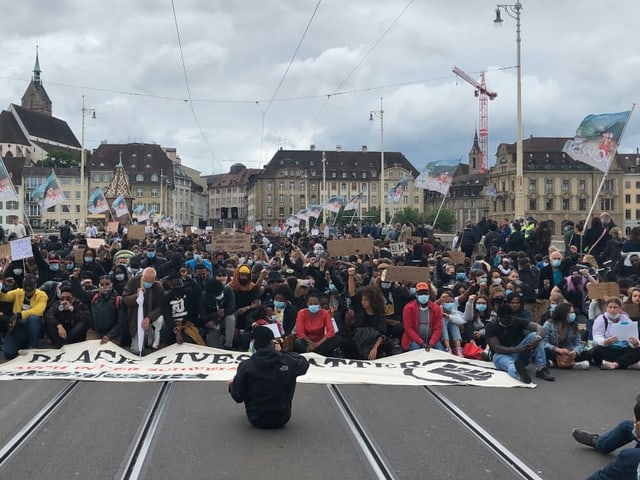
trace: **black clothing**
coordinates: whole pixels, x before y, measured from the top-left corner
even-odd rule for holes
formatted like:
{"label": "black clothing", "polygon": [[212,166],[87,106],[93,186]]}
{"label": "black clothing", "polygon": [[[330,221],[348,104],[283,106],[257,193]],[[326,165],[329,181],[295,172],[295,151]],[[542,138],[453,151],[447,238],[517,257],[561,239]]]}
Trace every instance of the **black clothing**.
{"label": "black clothing", "polygon": [[286,424],[290,418],[292,402],[295,391],[297,377],[306,373],[309,367],[308,361],[299,354],[278,352],[270,348],[261,348],[247,360],[242,361],[238,368],[233,382],[229,387],[229,392],[234,400],[239,403],[244,402],[248,419],[251,424],[259,428],[280,428]]}
{"label": "black clothing", "polygon": [[106,295],[98,293],[94,293],[90,302],[91,322],[91,328],[102,336],[107,336],[110,340],[120,337],[122,331],[126,330],[126,317],[122,298],[113,293]]}
{"label": "black clothing", "polygon": [[497,320],[493,320],[488,323],[485,328],[486,336],[487,340],[493,337],[497,338],[501,346],[506,347],[516,347],[525,337],[525,329],[528,327],[529,321],[521,317],[513,317],[512,324],[507,327],[500,325]]}

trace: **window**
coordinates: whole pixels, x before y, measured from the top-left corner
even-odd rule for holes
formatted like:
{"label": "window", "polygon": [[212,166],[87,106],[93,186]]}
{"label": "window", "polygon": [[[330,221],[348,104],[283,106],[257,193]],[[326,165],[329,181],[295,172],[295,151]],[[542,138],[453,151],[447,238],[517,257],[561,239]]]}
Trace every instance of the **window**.
{"label": "window", "polygon": [[537,190],[537,180],[535,179],[530,179],[529,182],[529,189],[530,191],[534,191]]}
{"label": "window", "polygon": [[294,195],[292,194],[291,193],[288,197],[288,203],[293,204],[294,202]]}
{"label": "window", "polygon": [[345,179],[347,178],[347,172],[343,171],[342,174],[342,178]]}
{"label": "window", "polygon": [[367,178],[367,172],[362,172],[362,178],[365,179]]}
{"label": "window", "polygon": [[81,193],[80,191],[76,191],[75,194],[75,198],[76,200],[80,200],[81,198]]}
{"label": "window", "polygon": [[[376,170],[372,170],[371,169],[370,174],[372,178],[376,178],[377,176],[377,172]],[[363,177],[363,178],[367,178],[365,177],[367,176]]]}
{"label": "window", "polygon": [[41,183],[41,179],[37,177],[29,177],[25,178],[25,188],[34,188],[38,187]]}
{"label": "window", "polygon": [[140,188],[137,188],[136,191],[136,196],[139,197],[143,197],[145,196],[145,192],[144,189]]}
{"label": "window", "polygon": [[19,204],[18,201],[7,201],[6,204],[6,209],[9,210],[16,210],[19,208]]}
{"label": "window", "polygon": [[631,220],[631,210],[627,210],[629,209],[625,210],[625,220]]}
{"label": "window", "polygon": [[534,211],[537,210],[537,199],[535,198],[529,198],[529,209],[530,211]]}
{"label": "window", "polygon": [[101,176],[100,174],[94,174],[92,178],[92,181],[96,182],[100,182],[102,177]]}
{"label": "window", "polygon": [[318,184],[315,182],[311,182],[311,191],[317,191]]}
{"label": "window", "polygon": [[150,180],[155,183],[159,182],[159,177],[157,173],[155,173],[151,175]]}
{"label": "window", "polygon": [[344,182],[340,184],[341,191],[346,191],[347,189],[347,183]]}
{"label": "window", "polygon": [[403,197],[403,203],[404,205],[408,205],[409,201],[408,203],[408,196],[406,195],[404,196]]}
{"label": "window", "polygon": [[551,179],[546,179],[545,184],[545,190],[548,191],[552,191],[553,189],[553,180]]}
{"label": "window", "polygon": [[[625,194],[625,204],[630,204],[631,202],[631,195],[629,194]],[[637,195],[636,196],[637,198]],[[636,200],[637,202],[637,199]]]}
{"label": "window", "polygon": [[299,198],[299,202],[301,205],[305,205],[306,203],[305,195],[300,195]]}
{"label": "window", "polygon": [[554,199],[552,198],[548,198],[545,202],[545,210],[550,211],[554,210]]}
{"label": "window", "polygon": [[59,177],[62,185],[70,185],[71,183],[71,178],[69,177]]}
{"label": "window", "polygon": [[353,190],[357,190],[357,183],[353,182],[351,184],[351,189]]}
{"label": "window", "polygon": [[337,182],[331,182],[331,190],[337,190]]}
{"label": "window", "polygon": [[279,185],[279,190],[284,190],[285,188],[285,183],[284,181],[280,181],[278,185]]}
{"label": "window", "polygon": [[285,215],[285,208],[283,207],[279,207],[279,215],[280,217],[284,217]]}
{"label": "window", "polygon": [[28,216],[41,216],[40,207],[38,204],[30,204],[28,205],[27,206],[27,212]]}
{"label": "window", "polygon": [[631,187],[631,182],[629,181],[625,181],[624,185],[625,189],[630,189]]}
{"label": "window", "polygon": [[415,205],[419,204],[419,196],[414,196],[414,204],[417,204]]}
{"label": "window", "polygon": [[562,199],[562,209],[565,211],[569,211],[570,209],[570,199]]}
{"label": "window", "polygon": [[614,180],[606,180],[604,181],[603,190],[606,191],[613,191],[614,189]]}
{"label": "window", "polygon": [[266,211],[266,216],[268,217],[272,217],[273,215],[272,211],[272,207],[271,206],[267,206]]}
{"label": "window", "polygon": [[299,184],[299,191],[305,191],[306,189],[306,182],[304,181],[300,181]]}
{"label": "window", "polygon": [[65,199],[65,200],[69,200],[71,196],[71,192],[69,191],[63,191],[63,192]]}
{"label": "window", "polygon": [[578,182],[578,190],[583,191],[586,189],[586,180],[582,179],[579,179]]}
{"label": "window", "polygon": [[289,190],[291,191],[295,190],[295,182],[289,182]]}
{"label": "window", "polygon": [[143,182],[144,180],[144,175],[142,174],[137,174],[135,178],[136,181],[139,182]]}
{"label": "window", "polygon": [[615,203],[614,198],[601,198],[600,201],[601,210],[607,211],[610,210],[615,210]]}
{"label": "window", "polygon": [[81,183],[81,179],[79,176],[75,178],[75,184],[77,185],[81,185],[82,181]]}
{"label": "window", "polygon": [[337,173],[334,171],[332,171],[331,174],[331,178],[333,179],[337,178]]}
{"label": "window", "polygon": [[562,182],[562,191],[569,191],[569,180],[567,179],[563,179]]}
{"label": "window", "polygon": [[278,199],[280,204],[286,203],[285,202],[285,195],[283,194],[279,194]]}
{"label": "window", "polygon": [[635,183],[635,187],[636,189],[640,189],[640,181],[636,181]]}
{"label": "window", "polygon": [[640,210],[636,210],[635,213],[635,218],[636,220],[640,220]]}
{"label": "window", "polygon": [[266,189],[269,191],[273,190],[273,182],[269,181],[266,184]]}
{"label": "window", "polygon": [[581,211],[585,211],[587,210],[586,205],[586,199],[582,198],[580,198],[579,201],[579,208],[577,208]]}
{"label": "window", "polygon": [[266,203],[273,203],[273,198],[272,194],[267,194],[266,199]]}
{"label": "window", "polygon": [[151,197],[156,198],[159,196],[159,192],[158,188],[151,188]]}
{"label": "window", "polygon": [[371,204],[376,205],[378,201],[377,199],[377,195],[371,195]]}

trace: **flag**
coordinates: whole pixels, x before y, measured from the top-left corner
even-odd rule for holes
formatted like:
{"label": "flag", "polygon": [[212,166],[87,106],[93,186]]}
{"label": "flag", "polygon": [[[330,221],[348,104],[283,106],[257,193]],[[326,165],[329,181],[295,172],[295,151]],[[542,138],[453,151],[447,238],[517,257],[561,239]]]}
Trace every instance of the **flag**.
{"label": "flag", "polygon": [[400,180],[394,184],[387,194],[386,199],[386,203],[399,203],[405,191],[409,181],[409,177],[405,177]]}
{"label": "flag", "polygon": [[321,205],[317,205],[313,204],[315,205],[310,205],[308,208],[310,218],[311,217],[313,217],[317,219],[320,215],[322,211],[322,207]]}
{"label": "flag", "polygon": [[298,219],[308,221],[310,217],[310,215],[309,210],[305,208],[305,209],[300,210],[296,215],[296,216]]}
{"label": "flag", "polygon": [[139,204],[134,210],[133,212],[136,216],[136,221],[141,222],[145,221],[149,219],[149,213],[147,212],[145,204]]}
{"label": "flag", "polygon": [[432,162],[428,163],[419,176],[414,180],[414,186],[421,189],[439,192],[447,196],[455,171],[459,165],[460,159],[453,160]]}
{"label": "flag", "polygon": [[338,213],[341,207],[344,202],[344,196],[340,195],[330,197],[327,201],[322,204],[322,207],[334,213]]}
{"label": "flag", "polygon": [[354,196],[346,206],[345,205],[344,211],[348,211],[357,210],[364,196],[364,191],[361,191],[358,195]]}
{"label": "flag", "polygon": [[11,179],[7,171],[4,163],[0,157],[0,200],[18,200],[18,196],[14,187]]}
{"label": "flag", "polygon": [[115,217],[117,218],[122,216],[129,215],[129,210],[127,206],[126,201],[122,194],[113,201],[112,207],[115,212]]}
{"label": "flag", "polygon": [[563,148],[563,152],[568,154],[572,159],[582,162],[606,173],[617,150],[620,140],[632,111],[625,111],[616,113],[600,114],[596,115],[592,114],[586,116],[579,126],[574,139],[566,142]]}
{"label": "flag", "polygon": [[66,201],[66,199],[58,183],[55,173],[53,172],[47,177],[46,181],[31,192],[31,198],[37,201],[41,208],[45,210],[53,206]]}
{"label": "flag", "polygon": [[93,193],[88,200],[88,211],[93,215],[101,213],[109,210],[109,207],[102,190],[100,187],[96,187]]}
{"label": "flag", "polygon": [[486,190],[487,194],[487,196],[492,197],[492,198],[497,196],[497,190],[495,186],[488,186]]}
{"label": "flag", "polygon": [[146,220],[152,223],[155,223],[158,215],[155,210],[155,208],[151,208],[148,213],[148,216]]}
{"label": "flag", "polygon": [[285,220],[284,225],[287,226],[292,226],[296,225],[297,217],[293,215],[292,215]]}

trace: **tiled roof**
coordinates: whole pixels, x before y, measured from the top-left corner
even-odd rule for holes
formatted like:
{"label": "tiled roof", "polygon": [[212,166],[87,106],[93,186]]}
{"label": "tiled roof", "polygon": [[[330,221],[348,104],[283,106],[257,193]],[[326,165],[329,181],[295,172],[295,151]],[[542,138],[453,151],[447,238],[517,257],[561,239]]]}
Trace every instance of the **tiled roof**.
{"label": "tiled roof", "polygon": [[17,114],[25,127],[29,135],[70,146],[79,148],[82,147],[66,122],[58,118],[30,110],[14,104],[10,106]]}
{"label": "tiled roof", "polygon": [[162,169],[163,176],[168,177],[173,181],[173,163],[161,146],[157,144],[134,143],[122,144],[105,144],[100,145],[94,151],[91,157],[87,162],[87,168],[90,170],[98,170],[113,171],[120,158],[120,154],[122,154],[122,162],[126,171],[131,175],[138,173],[150,173],[154,172],[160,174]]}
{"label": "tiled roof", "polygon": [[5,143],[21,145],[29,145],[30,143],[24,134],[12,113],[8,111],[2,111],[0,114],[0,143]]}
{"label": "tiled roof", "polygon": [[24,168],[28,161],[25,157],[9,157],[3,159],[6,168],[14,185],[22,185],[22,177]]}

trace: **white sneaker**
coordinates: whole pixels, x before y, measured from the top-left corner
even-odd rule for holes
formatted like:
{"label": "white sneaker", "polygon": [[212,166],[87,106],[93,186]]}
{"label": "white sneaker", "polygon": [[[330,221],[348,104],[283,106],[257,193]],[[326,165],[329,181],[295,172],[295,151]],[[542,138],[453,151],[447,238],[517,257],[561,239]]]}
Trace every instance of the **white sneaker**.
{"label": "white sneaker", "polygon": [[575,363],[573,368],[576,369],[587,370],[590,368],[590,364],[589,361],[585,360],[586,361],[577,362]]}
{"label": "white sneaker", "polygon": [[601,365],[601,369],[604,370],[613,370],[617,368],[614,362],[610,362],[605,360],[603,360]]}
{"label": "white sneaker", "polygon": [[640,361],[637,362],[628,366],[627,369],[638,370],[640,370]]}

